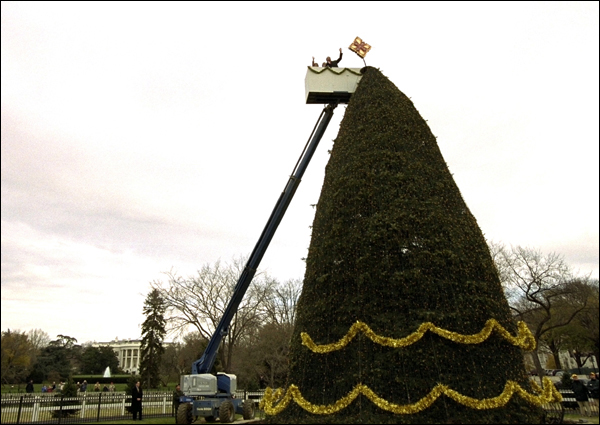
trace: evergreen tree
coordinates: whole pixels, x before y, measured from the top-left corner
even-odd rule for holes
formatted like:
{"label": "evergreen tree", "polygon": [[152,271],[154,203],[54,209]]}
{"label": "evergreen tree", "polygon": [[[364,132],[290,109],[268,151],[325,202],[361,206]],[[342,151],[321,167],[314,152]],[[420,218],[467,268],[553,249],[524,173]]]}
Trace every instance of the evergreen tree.
{"label": "evergreen tree", "polygon": [[141,353],[140,369],[141,381],[146,388],[157,388],[160,382],[160,365],[162,356],[164,352],[163,342],[166,332],[165,328],[166,324],[164,316],[166,306],[163,298],[157,289],[153,289],[148,295],[144,303],[143,312],[146,318],[142,325],[142,340],[140,349]]}
{"label": "evergreen tree", "polygon": [[127,384],[124,391],[126,395],[131,395],[133,394],[133,390],[136,385],[137,382],[140,381],[140,384],[143,385],[143,381],[140,375],[130,375],[127,381]]}
{"label": "evergreen tree", "polygon": [[113,373],[118,373],[119,369],[119,361],[116,353],[113,348],[109,346],[97,347],[88,346],[83,349],[81,357],[81,373],[86,374],[103,374],[108,366]]}
{"label": "evergreen tree", "polygon": [[81,346],[76,344],[78,339],[63,335],[58,335],[56,340],[51,341],[48,345],[41,350],[38,356],[30,376],[34,381],[39,382],[48,379],[49,375],[53,373],[59,375],[60,379],[64,379],[70,375],[73,370],[77,370],[80,358]]}
{"label": "evergreen tree", "polygon": [[[428,332],[419,340],[407,346],[395,347],[373,341],[360,331],[352,340],[344,339],[353,324],[363,321],[376,335],[398,339],[414,334],[424,322],[464,335],[478,334],[490,319],[494,319],[515,337],[517,332],[484,236],[466,205],[441,154],[435,138],[411,101],[376,68],[366,67],[359,85],[348,106],[330,157],[313,224],[303,289],[298,304],[295,328],[290,345],[290,369],[287,386],[295,385],[305,400],[315,406],[328,406],[342,400],[360,383],[380,397],[376,403],[362,394],[346,407],[334,413],[325,410],[309,413],[294,402],[268,420],[278,423],[529,423],[539,421],[540,408],[515,394],[505,406],[479,410],[472,404],[468,407],[443,394],[429,406],[423,400],[439,383],[463,395],[479,400],[501,395],[508,381],[515,381],[530,394],[534,392],[525,373],[522,350],[496,332],[475,344],[466,344]],[[301,333],[306,333],[318,345],[338,343],[335,350],[327,353],[315,353],[302,343]],[[423,409],[417,412],[392,413],[384,409],[386,402],[401,406],[416,405]]]}
{"label": "evergreen tree", "polygon": [[69,376],[65,382],[62,391],[61,391],[53,396],[61,400],[54,403],[56,405],[62,405],[63,409],[54,410],[52,416],[65,418],[70,415],[74,415],[80,411],[79,407],[81,403],[80,401],[76,399],[78,392],[77,385],[73,381],[72,376]]}
{"label": "evergreen tree", "polygon": [[69,376],[66,381],[60,394],[61,395],[66,398],[69,397],[76,397],[77,395],[77,386],[73,381],[73,380],[71,376]]}

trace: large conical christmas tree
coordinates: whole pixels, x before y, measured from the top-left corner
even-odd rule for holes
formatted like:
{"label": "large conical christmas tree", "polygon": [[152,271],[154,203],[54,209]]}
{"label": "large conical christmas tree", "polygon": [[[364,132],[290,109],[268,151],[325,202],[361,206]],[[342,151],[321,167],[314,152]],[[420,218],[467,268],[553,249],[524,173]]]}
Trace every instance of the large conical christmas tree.
{"label": "large conical christmas tree", "polygon": [[[368,66],[348,106],[332,151],[314,221],[302,293],[298,305],[296,325],[291,344],[288,389],[293,388],[297,397],[269,420],[279,423],[539,423],[539,407],[515,393],[507,403],[506,391],[518,387],[535,396],[524,370],[522,348],[529,343],[510,341],[523,336],[512,319],[484,236],[462,198],[428,126],[409,99],[377,69]],[[503,337],[496,327],[489,336],[480,334],[492,320],[508,331]],[[438,334],[419,327],[425,323],[455,334]],[[435,387],[453,389],[456,397],[435,393]],[[358,323],[360,330],[352,339],[349,330]],[[503,400],[484,401],[504,394]],[[312,339],[317,348],[302,343]]]}

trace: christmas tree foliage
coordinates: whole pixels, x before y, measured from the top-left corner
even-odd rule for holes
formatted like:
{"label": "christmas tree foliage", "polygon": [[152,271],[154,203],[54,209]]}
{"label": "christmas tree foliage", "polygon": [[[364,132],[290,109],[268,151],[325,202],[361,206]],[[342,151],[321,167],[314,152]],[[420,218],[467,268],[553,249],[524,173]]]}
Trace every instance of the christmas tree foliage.
{"label": "christmas tree foliage", "polygon": [[[539,422],[539,399],[525,399],[537,395],[525,375],[522,350],[528,344],[512,319],[484,236],[466,205],[441,154],[432,132],[409,99],[376,68],[366,67],[360,83],[347,108],[327,166],[324,183],[314,219],[303,290],[298,306],[296,323],[291,345],[288,387],[297,391],[292,399],[288,390],[286,407],[267,417],[274,423],[528,423]],[[481,332],[491,323],[497,325],[483,337]],[[348,334],[353,325],[359,329],[352,339]],[[454,390],[453,394],[436,392],[442,388]],[[419,333],[424,322],[432,326]],[[282,400],[283,394],[275,394],[272,400]]]}

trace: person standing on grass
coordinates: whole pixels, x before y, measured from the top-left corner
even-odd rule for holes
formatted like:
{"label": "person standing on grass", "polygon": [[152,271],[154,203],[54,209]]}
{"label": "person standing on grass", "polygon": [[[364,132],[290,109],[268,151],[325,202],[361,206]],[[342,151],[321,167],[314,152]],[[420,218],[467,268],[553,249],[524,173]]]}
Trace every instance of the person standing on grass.
{"label": "person standing on grass", "polygon": [[34,389],[33,380],[31,380],[27,383],[26,388],[26,393],[33,393],[34,391]]}
{"label": "person standing on grass", "polygon": [[599,382],[596,375],[593,371],[590,375],[590,379],[587,384],[587,388],[589,392],[590,396],[590,405],[598,409],[599,405]]}
{"label": "person standing on grass", "polygon": [[578,375],[574,374],[572,376],[572,390],[574,394],[576,400],[580,408],[581,416],[591,416],[590,404],[588,397],[588,390],[586,386],[579,380]]}
{"label": "person standing on grass", "polygon": [[140,416],[139,417],[139,420],[142,420],[142,403],[143,391],[141,387],[140,381],[137,381],[135,386],[132,392],[132,403],[131,408],[133,415],[133,420],[136,420],[136,417]]}
{"label": "person standing on grass", "polygon": [[180,403],[180,397],[185,395],[184,394],[182,390],[181,392],[181,388],[179,384],[177,384],[173,393],[173,406],[175,414],[176,416]]}

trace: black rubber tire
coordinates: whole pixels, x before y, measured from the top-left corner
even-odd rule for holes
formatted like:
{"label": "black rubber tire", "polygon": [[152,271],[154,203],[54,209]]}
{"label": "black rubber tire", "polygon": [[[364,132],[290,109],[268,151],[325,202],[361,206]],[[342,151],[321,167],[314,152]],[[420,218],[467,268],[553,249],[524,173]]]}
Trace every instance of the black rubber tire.
{"label": "black rubber tire", "polygon": [[176,413],[176,424],[184,424],[188,425],[193,422],[192,411],[192,405],[189,403],[181,403]]}
{"label": "black rubber tire", "polygon": [[221,423],[232,423],[235,419],[235,410],[234,406],[232,402],[228,400],[223,402],[219,408],[219,419]]}
{"label": "black rubber tire", "polygon": [[243,419],[246,420],[254,419],[255,415],[255,408],[254,401],[250,399],[248,399],[243,402]]}

